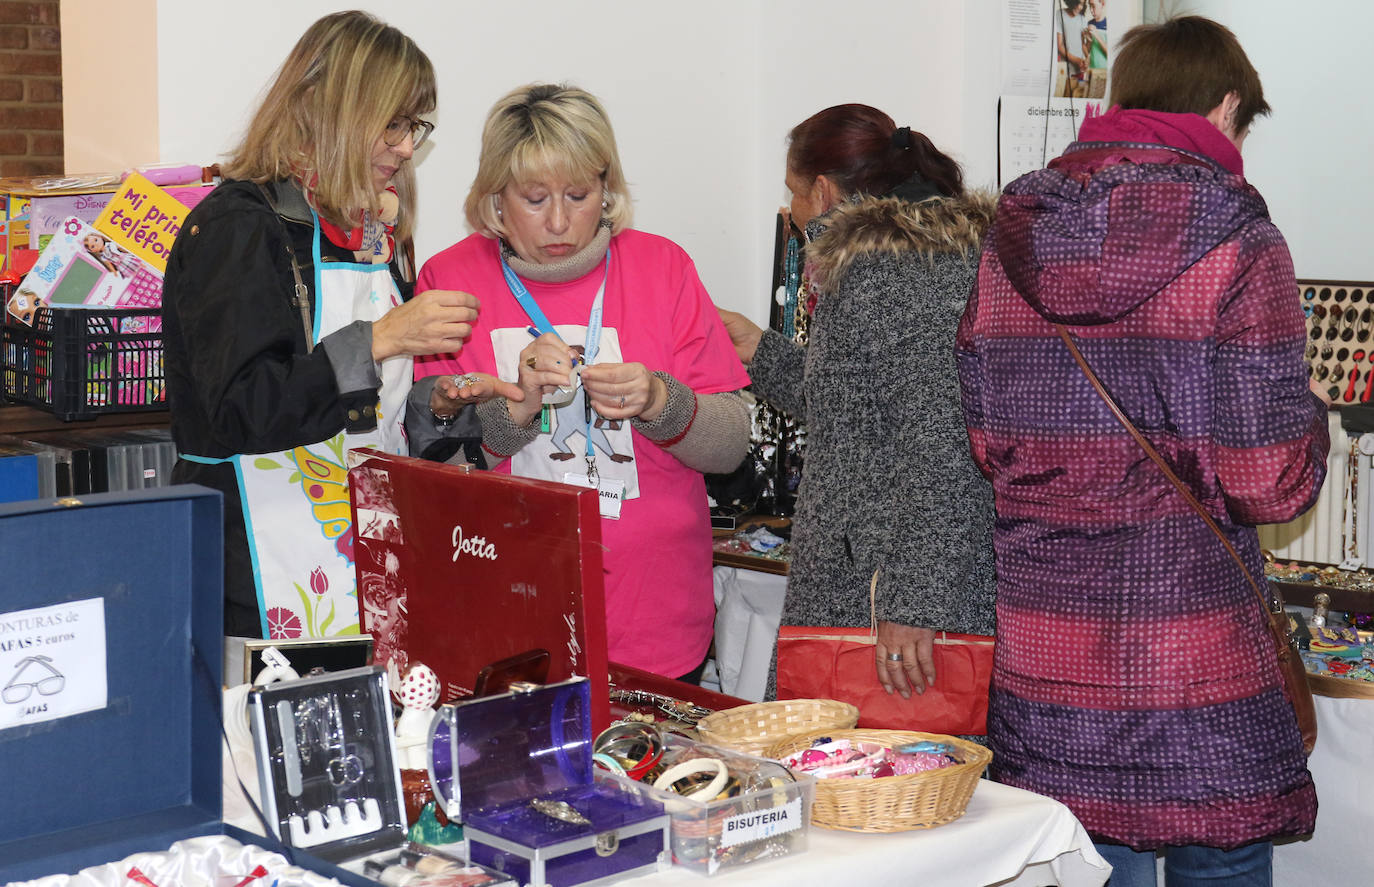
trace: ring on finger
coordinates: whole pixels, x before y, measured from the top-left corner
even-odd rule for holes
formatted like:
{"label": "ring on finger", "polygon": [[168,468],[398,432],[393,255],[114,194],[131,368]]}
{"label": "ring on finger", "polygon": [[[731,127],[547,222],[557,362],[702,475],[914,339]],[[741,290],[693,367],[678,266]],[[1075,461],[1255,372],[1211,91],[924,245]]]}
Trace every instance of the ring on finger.
{"label": "ring on finger", "polygon": [[533,370],[536,366],[537,361],[537,357],[532,355],[525,360],[525,365]]}
{"label": "ring on finger", "polygon": [[454,375],[452,380],[454,385],[460,388],[478,385],[480,380],[475,374],[468,373],[464,374]]}
{"label": "ring on finger", "polygon": [[893,662],[899,662],[903,660],[902,654],[898,653],[888,653],[886,657],[888,661]]}
{"label": "ring on finger", "polygon": [[622,394],[619,399],[619,407],[624,408],[626,404],[626,397]]}

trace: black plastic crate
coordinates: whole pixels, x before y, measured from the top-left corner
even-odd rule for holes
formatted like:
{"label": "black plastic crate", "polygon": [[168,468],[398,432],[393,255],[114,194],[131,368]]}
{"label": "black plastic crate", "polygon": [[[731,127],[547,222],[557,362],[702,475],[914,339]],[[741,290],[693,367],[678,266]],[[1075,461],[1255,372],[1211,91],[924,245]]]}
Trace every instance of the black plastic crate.
{"label": "black plastic crate", "polygon": [[166,390],[160,311],[155,308],[44,308],[38,310],[31,328],[7,313],[4,318],[2,359],[5,401],[46,409],[63,421],[89,419],[101,414],[165,409]]}

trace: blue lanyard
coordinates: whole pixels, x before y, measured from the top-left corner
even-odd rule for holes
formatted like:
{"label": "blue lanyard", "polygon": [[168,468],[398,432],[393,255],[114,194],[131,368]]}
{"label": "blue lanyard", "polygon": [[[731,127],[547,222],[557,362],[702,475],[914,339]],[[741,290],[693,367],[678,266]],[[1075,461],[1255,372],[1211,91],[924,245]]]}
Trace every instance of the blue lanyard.
{"label": "blue lanyard", "polygon": [[[502,254],[500,258],[503,275],[511,292],[539,334],[557,333],[525,285],[510,267]],[[611,259],[611,251],[608,245],[602,280],[592,304],[587,322],[583,357],[585,365],[592,365],[599,351],[599,340],[601,335],[604,297]],[[589,477],[596,478],[595,457],[591,434],[592,412],[584,387],[581,393],[584,401],[586,456]]]}

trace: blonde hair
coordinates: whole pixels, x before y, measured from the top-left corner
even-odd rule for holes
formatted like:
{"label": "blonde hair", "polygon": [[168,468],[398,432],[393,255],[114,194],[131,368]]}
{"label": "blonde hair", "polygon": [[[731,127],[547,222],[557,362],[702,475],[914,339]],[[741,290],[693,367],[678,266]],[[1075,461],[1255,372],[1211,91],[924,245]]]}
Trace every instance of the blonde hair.
{"label": "blonde hair", "polygon": [[497,211],[496,197],[510,182],[526,182],[545,174],[555,174],[571,182],[600,180],[605,204],[602,213],[615,235],[632,224],[632,204],[617,151],[613,130],[605,110],[592,94],[567,84],[535,84],[518,87],[496,102],[484,123],[478,171],[463,206],[471,228],[489,237],[504,237],[507,232]]}
{"label": "blonde hair", "polygon": [[[294,178],[302,182],[321,217],[345,229],[358,225],[365,210],[377,215],[381,209],[371,170],[371,154],[387,125],[396,115],[415,116],[433,111],[437,102],[434,69],[428,57],[405,34],[362,11],[346,11],[322,17],[306,31],[283,63],[251,121],[243,139],[222,168],[226,177],[263,182]],[[415,204],[414,174],[411,163],[403,163],[392,182],[398,193],[400,209],[395,231],[399,242],[411,234]]]}

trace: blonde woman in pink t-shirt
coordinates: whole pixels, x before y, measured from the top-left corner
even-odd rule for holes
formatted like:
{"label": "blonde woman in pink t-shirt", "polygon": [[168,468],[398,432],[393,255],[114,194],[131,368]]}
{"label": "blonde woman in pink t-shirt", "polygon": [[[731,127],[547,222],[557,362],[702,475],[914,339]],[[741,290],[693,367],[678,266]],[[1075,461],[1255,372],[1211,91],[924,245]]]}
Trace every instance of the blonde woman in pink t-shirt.
{"label": "blonde woman in pink t-shirt", "polygon": [[[687,253],[667,239],[630,229],[632,206],[607,113],[594,96],[570,85],[533,84],[518,88],[495,103],[484,126],[479,168],[464,207],[474,234],[432,258],[421,271],[416,290],[456,287],[479,298],[482,312],[462,353],[419,361],[407,424],[413,451],[441,460],[463,455],[498,471],[597,488],[601,492],[609,659],[682,679],[698,679],[714,630],[710,529],[703,472],[727,472],[738,466],[749,446],[749,411],[738,391],[750,382]],[[476,408],[481,428],[453,422],[468,393],[462,375],[474,371],[492,372],[522,388],[524,400],[493,399]]]}

